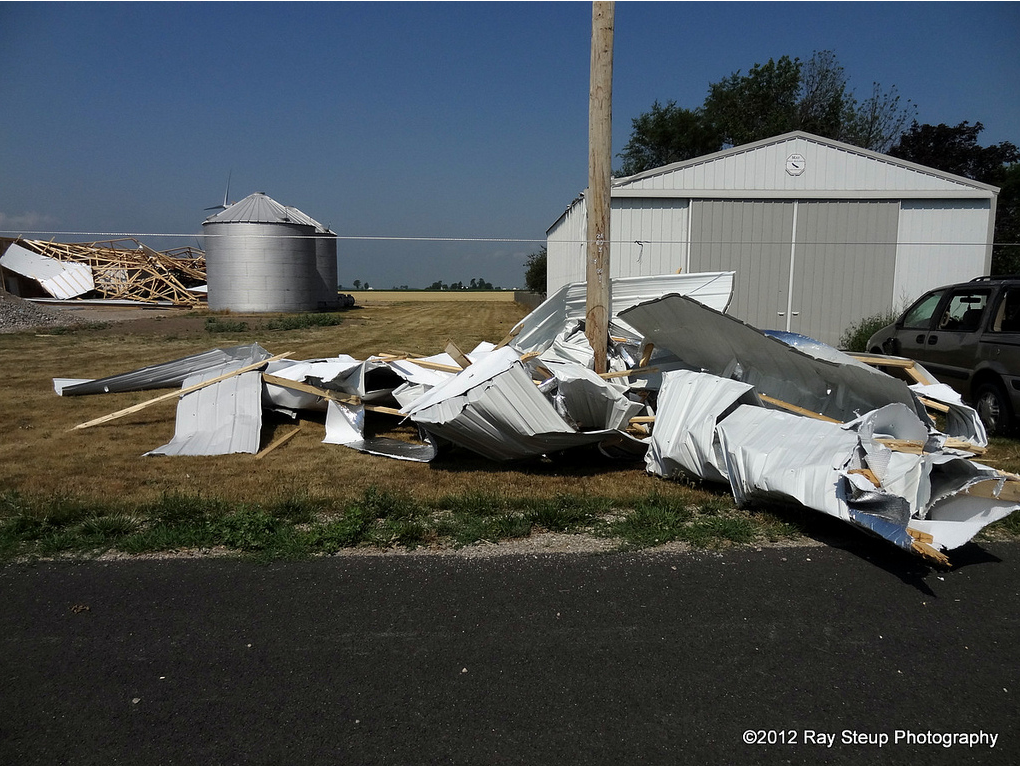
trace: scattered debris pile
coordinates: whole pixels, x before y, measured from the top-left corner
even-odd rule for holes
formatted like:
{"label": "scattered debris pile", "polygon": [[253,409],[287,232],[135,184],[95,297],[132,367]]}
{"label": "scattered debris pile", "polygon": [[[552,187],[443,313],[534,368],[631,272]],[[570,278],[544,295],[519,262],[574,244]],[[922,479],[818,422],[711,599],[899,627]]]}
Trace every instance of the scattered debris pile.
{"label": "scattered debris pile", "polygon": [[153,250],[135,239],[128,238],[94,243],[64,243],[19,239],[10,243],[0,258],[1,267],[35,284],[34,297],[44,295],[63,300],[82,297],[95,297],[107,300],[127,300],[153,304],[184,306],[197,306],[204,294],[201,289],[206,281],[205,255],[201,250],[185,247],[162,251]]}
{"label": "scattered debris pile", "polygon": [[[733,272],[613,280],[609,373],[593,373],[593,353],[584,334],[584,285],[568,285],[531,313],[499,344],[484,343],[465,353],[450,342],[442,353],[426,357],[381,353],[362,361],[345,355],[297,362],[254,345],[209,352],[101,380],[54,380],[55,390],[63,395],[184,386],[153,401],[180,396],[175,437],[148,455],[265,454],[283,439],[258,452],[263,411],[325,410],[325,442],[402,460],[430,461],[451,444],[495,460],[515,460],[593,444],[609,456],[644,460],[648,472],[666,478],[691,477],[728,484],[741,506],[761,501],[795,504],[828,514],[938,563],[949,563],[944,553],[969,541],[980,529],[1015,510],[1020,499],[1020,479],[973,461],[987,446],[987,434],[973,409],[910,360],[879,359],[910,373],[913,385],[809,338],[786,333],[765,333],[725,314],[732,292]],[[418,426],[420,443],[365,435],[368,417],[401,418]],[[89,427],[146,407],[149,402],[76,426]],[[939,432],[932,411],[946,424]]]}

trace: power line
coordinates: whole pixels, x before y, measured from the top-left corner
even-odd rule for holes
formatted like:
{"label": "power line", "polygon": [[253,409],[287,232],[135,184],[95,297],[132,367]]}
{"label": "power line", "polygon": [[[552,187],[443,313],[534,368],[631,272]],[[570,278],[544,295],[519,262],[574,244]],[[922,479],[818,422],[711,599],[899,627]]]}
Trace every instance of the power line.
{"label": "power line", "polygon": [[[212,238],[287,239],[333,239],[347,241],[420,242],[459,242],[547,244],[547,239],[508,237],[464,237],[311,234],[268,234],[162,233],[113,232],[0,230],[0,235],[11,235],[24,237],[28,235],[48,235],[52,237],[140,238],[144,237],[208,239]],[[652,240],[626,241],[610,239],[610,246],[637,245],[682,245],[701,246],[716,245],[739,246],[789,246],[789,240]],[[978,242],[931,242],[873,241],[869,242],[820,240],[816,241],[798,241],[798,245],[859,247],[878,246],[928,246],[985,247],[990,243]],[[587,239],[556,240],[556,244],[571,245],[586,245]],[[1020,242],[991,242],[993,246],[1015,247],[1020,246]]]}

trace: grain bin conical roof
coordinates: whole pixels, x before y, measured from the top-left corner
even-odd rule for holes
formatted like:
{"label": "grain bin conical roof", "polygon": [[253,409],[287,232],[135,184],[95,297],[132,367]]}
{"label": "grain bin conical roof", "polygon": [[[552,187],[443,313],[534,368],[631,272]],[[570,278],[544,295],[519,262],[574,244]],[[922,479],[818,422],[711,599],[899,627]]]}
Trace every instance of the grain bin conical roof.
{"label": "grain bin conical roof", "polygon": [[221,223],[287,223],[299,225],[315,225],[308,223],[311,219],[296,209],[285,206],[274,200],[263,192],[255,192],[218,213],[207,218],[202,224]]}

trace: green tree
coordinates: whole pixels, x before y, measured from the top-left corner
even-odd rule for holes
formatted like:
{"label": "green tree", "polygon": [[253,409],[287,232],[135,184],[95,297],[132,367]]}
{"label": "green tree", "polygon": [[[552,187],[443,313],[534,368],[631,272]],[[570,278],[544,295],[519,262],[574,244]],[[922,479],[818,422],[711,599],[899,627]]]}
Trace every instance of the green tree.
{"label": "green tree", "polygon": [[702,109],[705,120],[718,134],[726,145],[735,146],[781,134],[799,127],[799,95],[801,88],[801,64],[800,60],[782,56],[778,62],[770,59],[765,65],[755,64],[745,76],[736,71],[717,83],[711,84]]}
{"label": "green tree", "polygon": [[619,155],[624,163],[618,175],[631,175],[644,170],[690,159],[717,151],[722,148],[722,140],[705,119],[700,110],[694,111],[678,107],[675,101],[670,101],[663,107],[657,100],[649,111],[632,120],[632,131],[630,140]]}
{"label": "green tree", "polygon": [[936,126],[929,124],[919,125],[915,120],[909,130],[901,136],[898,143],[888,151],[889,155],[965,177],[984,183],[997,184],[1002,181],[1008,164],[1017,162],[1020,158],[1017,146],[1007,141],[985,147],[980,146],[976,140],[985,127],[978,121],[972,126],[966,121],[952,127],[942,124]]}
{"label": "green tree", "polygon": [[999,183],[1000,191],[996,209],[995,243],[993,247],[992,274],[1020,274],[1020,162],[1011,165],[1005,170]]}
{"label": "green tree", "polygon": [[529,291],[539,293],[545,293],[547,284],[547,250],[546,246],[542,246],[538,251],[529,255],[526,261],[525,280],[525,286]]}
{"label": "green tree", "polygon": [[754,65],[745,75],[737,71],[710,86],[703,105],[693,110],[680,107],[672,101],[663,106],[656,100],[651,110],[632,120],[632,135],[619,156],[624,160],[620,175],[629,175],[666,164],[708,154],[728,146],[737,146],[795,130],[802,130],[877,151],[885,151],[906,128],[916,110],[909,101],[903,105],[894,87],[886,92],[877,84],[873,84],[871,96],[859,103],[849,85],[848,77],[832,51],[815,52],[807,64],[789,56]]}
{"label": "green tree", "polygon": [[915,121],[911,127],[888,152],[892,156],[1000,187],[997,203],[991,271],[995,274],[1020,273],[1020,193],[1020,148],[1008,141],[983,147],[978,144],[978,138],[984,127],[980,121],[971,126],[967,120],[955,126],[919,124]]}

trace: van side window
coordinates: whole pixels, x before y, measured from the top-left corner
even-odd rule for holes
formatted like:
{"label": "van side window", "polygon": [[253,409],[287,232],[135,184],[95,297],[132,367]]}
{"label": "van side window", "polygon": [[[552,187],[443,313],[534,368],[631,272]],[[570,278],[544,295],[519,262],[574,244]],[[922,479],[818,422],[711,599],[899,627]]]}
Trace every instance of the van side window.
{"label": "van side window", "polygon": [[951,295],[949,302],[936,325],[939,330],[967,333],[976,332],[979,328],[990,294],[990,289],[972,289],[959,291]]}
{"label": "van side window", "polygon": [[1006,288],[1000,302],[991,328],[992,332],[1020,332],[1020,287]]}
{"label": "van side window", "polygon": [[909,329],[928,329],[931,322],[932,316],[945,292],[943,289],[932,293],[924,297],[904,314],[903,321],[903,327]]}

